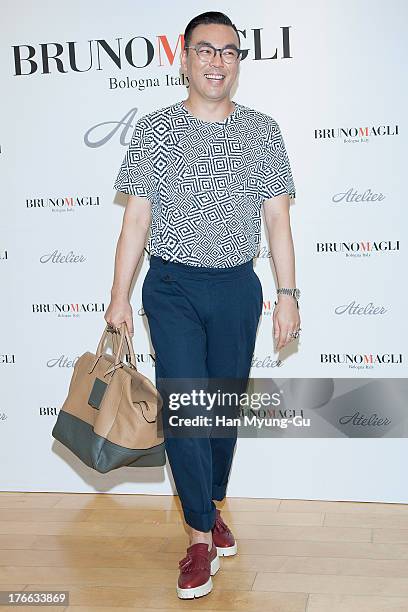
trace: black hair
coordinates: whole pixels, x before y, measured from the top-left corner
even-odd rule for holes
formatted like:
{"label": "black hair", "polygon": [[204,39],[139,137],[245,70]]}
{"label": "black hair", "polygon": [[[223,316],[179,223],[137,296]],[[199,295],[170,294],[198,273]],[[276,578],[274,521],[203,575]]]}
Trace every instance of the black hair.
{"label": "black hair", "polygon": [[196,26],[203,24],[218,24],[225,25],[229,26],[233,28],[237,35],[239,41],[239,36],[238,31],[235,25],[228,16],[223,13],[214,11],[210,11],[203,13],[196,16],[187,24],[184,34],[184,45],[185,47],[189,46],[191,40],[191,36],[193,31]]}

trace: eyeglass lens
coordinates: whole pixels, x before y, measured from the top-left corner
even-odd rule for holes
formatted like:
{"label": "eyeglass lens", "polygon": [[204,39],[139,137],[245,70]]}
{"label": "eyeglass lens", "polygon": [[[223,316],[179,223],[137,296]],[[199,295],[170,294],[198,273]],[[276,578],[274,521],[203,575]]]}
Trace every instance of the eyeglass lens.
{"label": "eyeglass lens", "polygon": [[[197,52],[200,58],[206,61],[209,61],[215,57],[217,52],[215,48],[210,46],[205,45],[197,46]],[[220,51],[223,60],[227,63],[231,63],[237,61],[239,54],[237,50],[233,48],[226,48]]]}

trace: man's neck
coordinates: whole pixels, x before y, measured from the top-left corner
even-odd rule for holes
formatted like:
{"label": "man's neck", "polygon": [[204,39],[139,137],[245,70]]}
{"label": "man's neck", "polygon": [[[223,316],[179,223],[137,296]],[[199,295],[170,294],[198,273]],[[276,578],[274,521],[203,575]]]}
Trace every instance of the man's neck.
{"label": "man's neck", "polygon": [[183,103],[186,109],[194,116],[204,121],[223,121],[234,111],[235,107],[232,101],[228,98],[221,101],[204,101],[200,99],[196,99],[190,95]]}

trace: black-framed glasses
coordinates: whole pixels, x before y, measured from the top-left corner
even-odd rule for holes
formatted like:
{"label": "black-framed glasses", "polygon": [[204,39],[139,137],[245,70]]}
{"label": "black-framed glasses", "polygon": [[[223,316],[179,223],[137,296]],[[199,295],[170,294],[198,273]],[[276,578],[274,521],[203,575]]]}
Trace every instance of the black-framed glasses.
{"label": "black-framed glasses", "polygon": [[185,49],[195,49],[197,55],[201,61],[205,62],[209,62],[216,57],[217,50],[219,52],[221,57],[225,63],[230,64],[236,63],[239,59],[241,55],[242,51],[236,47],[228,45],[222,48],[216,48],[212,45],[208,43],[201,43],[199,44],[185,47]]}

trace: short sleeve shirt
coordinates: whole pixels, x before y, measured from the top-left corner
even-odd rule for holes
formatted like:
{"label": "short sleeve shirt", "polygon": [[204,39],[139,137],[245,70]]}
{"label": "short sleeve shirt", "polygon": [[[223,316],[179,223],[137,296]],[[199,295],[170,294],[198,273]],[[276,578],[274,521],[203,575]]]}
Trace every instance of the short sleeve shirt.
{"label": "short sleeve shirt", "polygon": [[261,206],[265,199],[284,194],[295,197],[295,188],[288,156],[278,123],[270,116],[233,101],[235,108],[225,120],[212,122],[202,120],[192,115],[181,101],[145,115],[137,121],[132,137],[113,187],[124,193],[147,197],[151,203],[151,228],[148,247],[150,253],[166,260],[194,266],[217,267],[232,267],[246,262],[256,255],[260,243],[261,223]]}

